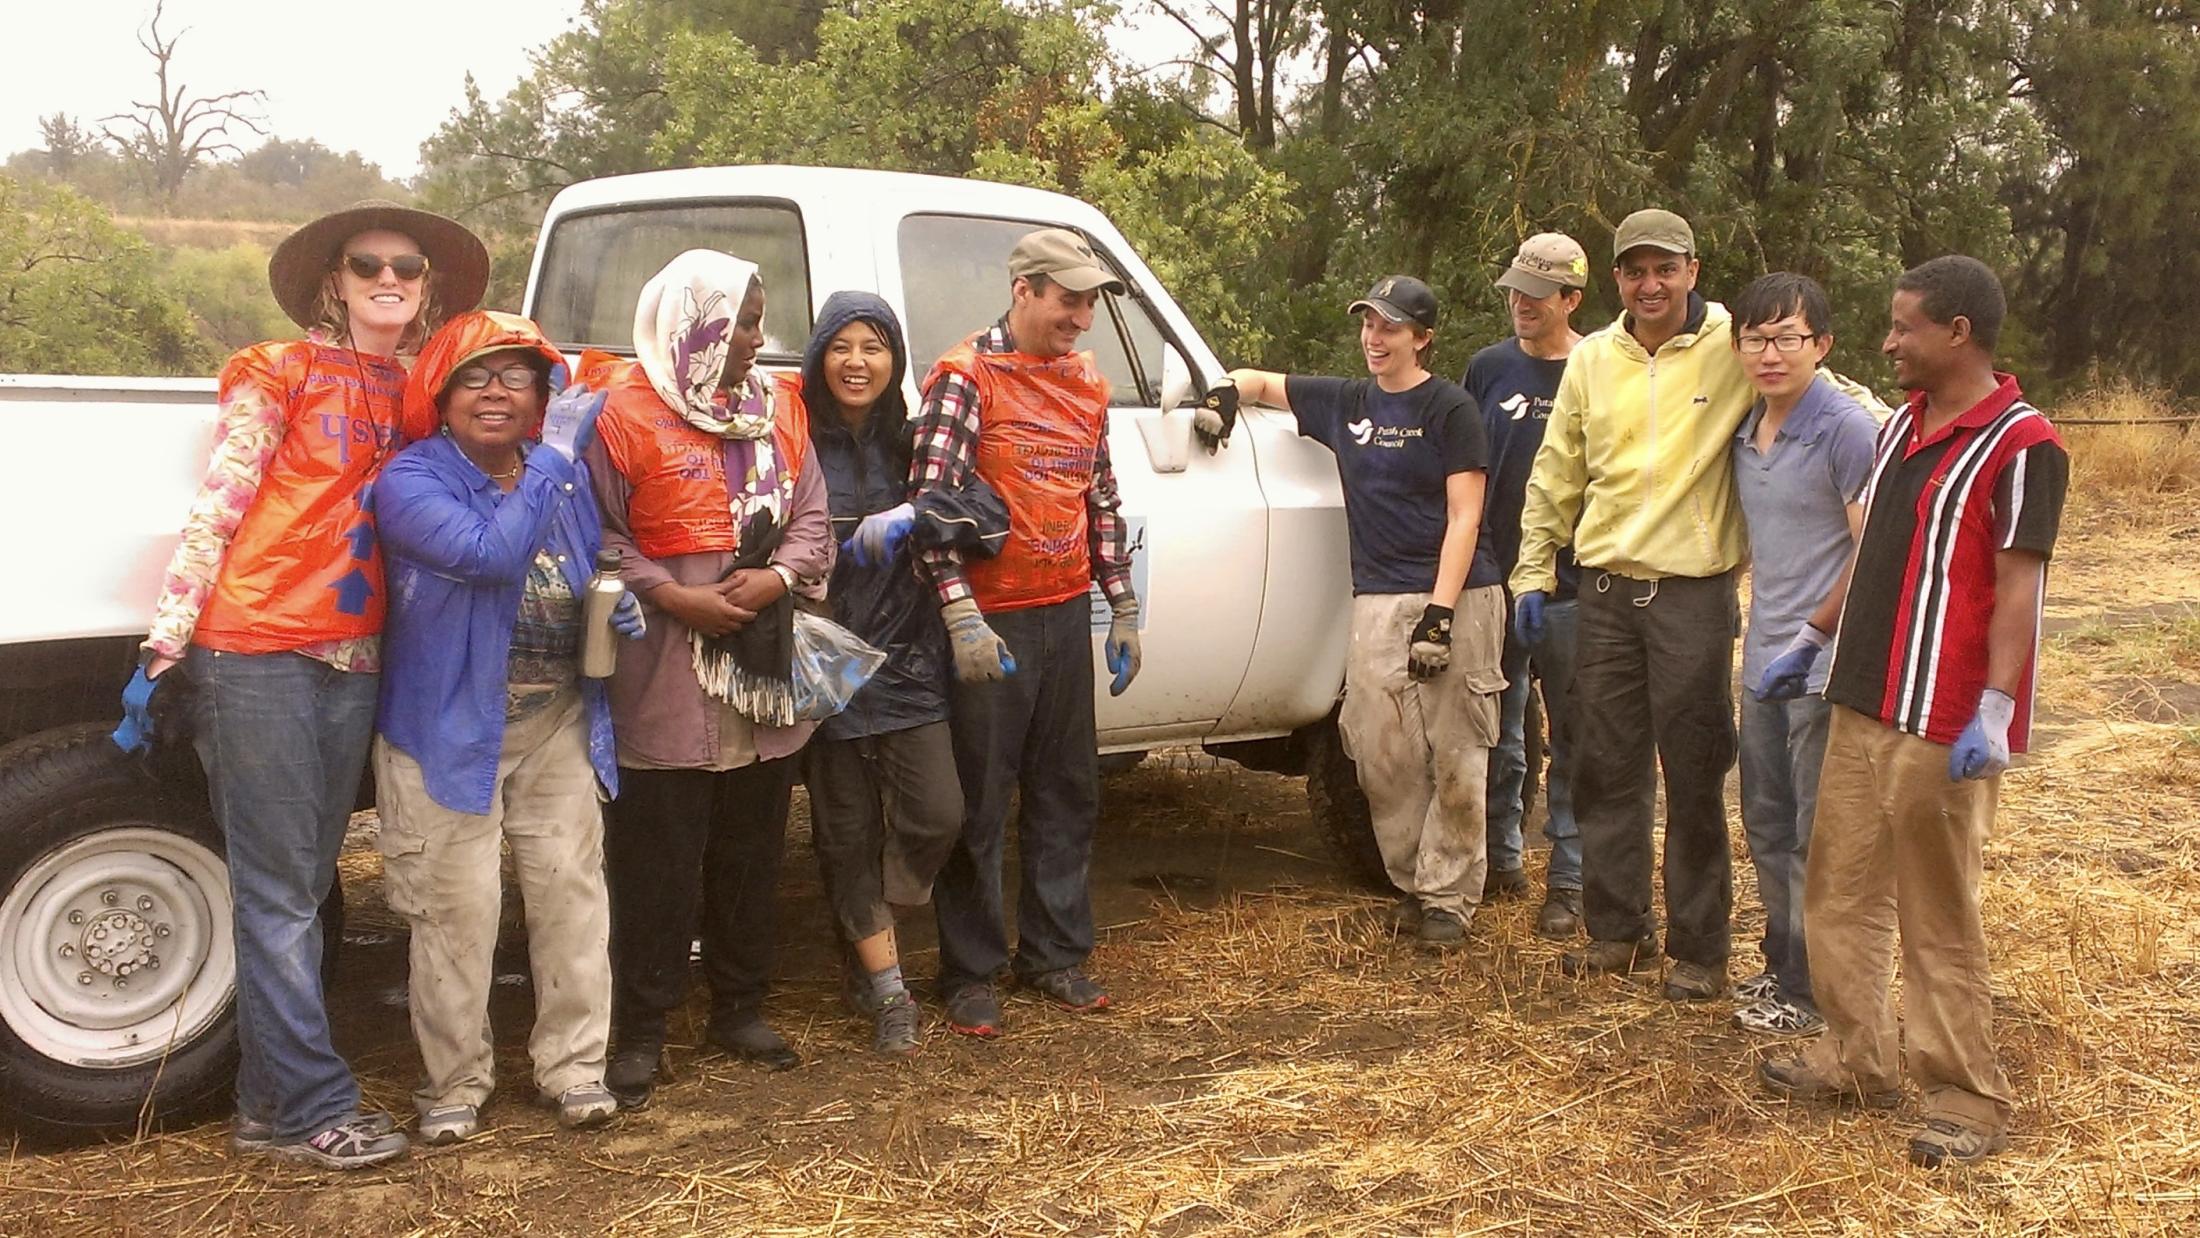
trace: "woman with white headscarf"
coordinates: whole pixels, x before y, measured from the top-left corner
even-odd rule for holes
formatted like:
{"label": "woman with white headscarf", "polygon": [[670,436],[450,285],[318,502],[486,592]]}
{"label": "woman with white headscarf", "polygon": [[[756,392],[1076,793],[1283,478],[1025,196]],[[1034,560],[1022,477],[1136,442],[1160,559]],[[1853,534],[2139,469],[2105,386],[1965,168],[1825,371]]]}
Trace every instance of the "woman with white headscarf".
{"label": "woman with white headscarf", "polygon": [[818,598],[834,561],[825,483],[811,463],[806,418],[794,380],[771,382],[753,370],[763,339],[764,288],[754,265],[720,252],[693,249],[677,256],[644,287],[637,309],[634,364],[596,354],[583,358],[580,380],[610,393],[588,456],[608,547],[622,551],[624,579],[647,609],[647,636],[622,648],[610,687],[621,791],[608,810],[605,850],[612,918],[613,1048],[605,1083],[630,1108],[647,1102],[659,1067],[668,1012],[685,997],[690,942],[699,920],[711,1003],[708,1039],[728,1053],[776,1070],[797,1065],[799,1057],[761,1018],[776,936],[776,896],[795,755],[815,725],[793,721],[790,634],[795,594]]}

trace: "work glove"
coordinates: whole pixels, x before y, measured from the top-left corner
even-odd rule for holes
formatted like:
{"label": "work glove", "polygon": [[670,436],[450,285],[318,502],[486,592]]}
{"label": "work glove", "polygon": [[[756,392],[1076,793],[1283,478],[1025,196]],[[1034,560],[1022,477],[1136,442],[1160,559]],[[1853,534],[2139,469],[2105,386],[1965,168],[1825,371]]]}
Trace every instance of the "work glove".
{"label": "work glove", "polygon": [[1115,676],[1108,689],[1111,696],[1121,696],[1138,673],[1142,664],[1141,642],[1137,626],[1140,609],[1136,598],[1127,598],[1114,606],[1114,617],[1103,647],[1107,669]]}
{"label": "work glove", "polygon": [[1547,629],[1545,610],[1548,599],[1548,592],[1539,590],[1532,590],[1520,594],[1515,598],[1513,622],[1515,634],[1524,643],[1531,646],[1541,644]]}
{"label": "work glove", "polygon": [[1424,609],[1423,615],[1411,634],[1409,646],[1408,671],[1412,679],[1425,681],[1436,678],[1448,668],[1450,658],[1453,615],[1452,608],[1431,604]]}
{"label": "work glove", "polygon": [[1754,693],[1760,702],[1781,701],[1798,698],[1807,692],[1809,675],[1831,637],[1814,625],[1806,623],[1766,668]]}
{"label": "work glove", "polygon": [[912,503],[904,502],[892,508],[863,517],[850,538],[841,544],[842,551],[852,554],[858,566],[869,567],[882,565],[890,561],[913,530],[916,518]]}
{"label": "work glove", "polygon": [[1196,436],[1210,455],[1227,442],[1237,421],[1240,406],[1238,389],[1234,379],[1224,378],[1205,393],[1194,415],[1193,425]]}
{"label": "work glove", "polygon": [[158,682],[149,676],[144,667],[140,665],[127,685],[122,697],[124,713],[123,721],[112,733],[112,741],[125,753],[136,755],[150,750],[155,732],[155,724],[150,712],[150,702]]}
{"label": "work glove", "polygon": [[2012,696],[1989,687],[1982,693],[1976,714],[1959,736],[1950,753],[1949,774],[1951,781],[1991,778],[2006,769],[2011,760],[2008,731],[2014,717],[2015,703]]}
{"label": "work glove", "polygon": [[965,598],[945,605],[941,611],[950,639],[957,678],[966,683],[997,681],[1015,673],[1016,663],[1008,647],[985,621],[974,600]]}
{"label": "work glove", "polygon": [[630,591],[622,594],[611,615],[610,620],[613,629],[629,640],[638,640],[646,634],[646,619],[637,596]]}
{"label": "work glove", "polygon": [[570,461],[577,460],[593,441],[596,423],[608,396],[608,391],[592,391],[585,385],[565,386],[568,375],[567,367],[561,363],[553,366],[548,383],[556,392],[546,404],[542,425],[542,442]]}

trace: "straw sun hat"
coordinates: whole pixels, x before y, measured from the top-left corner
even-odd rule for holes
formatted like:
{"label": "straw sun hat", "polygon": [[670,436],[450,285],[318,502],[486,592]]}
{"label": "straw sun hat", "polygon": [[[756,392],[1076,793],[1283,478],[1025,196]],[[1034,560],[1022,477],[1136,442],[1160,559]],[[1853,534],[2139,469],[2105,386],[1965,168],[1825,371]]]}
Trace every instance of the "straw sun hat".
{"label": "straw sun hat", "polygon": [[382,200],[366,200],[311,221],[294,232],[275,249],[267,270],[273,295],[287,316],[302,327],[316,327],[315,310],[323,279],[336,267],[343,242],[367,230],[390,230],[413,238],[429,261],[429,276],[445,314],[461,313],[477,306],[486,291],[490,266],[486,247],[466,226],[444,216]]}

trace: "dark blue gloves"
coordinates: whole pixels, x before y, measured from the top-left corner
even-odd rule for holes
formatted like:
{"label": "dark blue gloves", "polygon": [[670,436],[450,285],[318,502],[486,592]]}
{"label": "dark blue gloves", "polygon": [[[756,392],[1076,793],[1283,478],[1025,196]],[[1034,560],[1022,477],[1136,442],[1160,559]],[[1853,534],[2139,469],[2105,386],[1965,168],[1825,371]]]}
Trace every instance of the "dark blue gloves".
{"label": "dark blue gloves", "polygon": [[112,741],[127,754],[141,754],[150,750],[156,727],[148,706],[158,683],[140,666],[126,687],[123,696],[124,719],[112,734]]}
{"label": "dark blue gloves", "polygon": [[1813,625],[1807,623],[1767,667],[1753,693],[1760,702],[1795,699],[1807,693],[1810,674],[1831,637]]}
{"label": "dark blue gloves", "polygon": [[546,405],[542,423],[542,442],[570,461],[577,460],[593,441],[596,423],[606,401],[608,392],[592,391],[584,385],[565,387],[569,371],[561,362],[552,369],[548,383],[555,392]]}
{"label": "dark blue gloves", "polygon": [[622,594],[611,615],[610,621],[614,630],[627,639],[634,640],[642,638],[646,633],[646,621],[637,596],[630,591]]}
{"label": "dark blue gloves", "polygon": [[1516,596],[1513,622],[1516,636],[1524,643],[1532,646],[1541,643],[1547,629],[1545,609],[1549,596],[1545,590],[1531,590]]}
{"label": "dark blue gloves", "polygon": [[843,551],[852,554],[858,565],[865,567],[884,565],[890,561],[910,535],[915,525],[916,516],[912,503],[905,502],[892,508],[864,517],[853,534],[840,546]]}
{"label": "dark blue gloves", "polygon": [[1991,778],[2006,769],[2012,759],[2007,735],[2014,718],[2015,702],[2008,694],[1989,688],[1983,692],[1975,716],[1960,734],[1950,753],[1949,774],[1951,781]]}

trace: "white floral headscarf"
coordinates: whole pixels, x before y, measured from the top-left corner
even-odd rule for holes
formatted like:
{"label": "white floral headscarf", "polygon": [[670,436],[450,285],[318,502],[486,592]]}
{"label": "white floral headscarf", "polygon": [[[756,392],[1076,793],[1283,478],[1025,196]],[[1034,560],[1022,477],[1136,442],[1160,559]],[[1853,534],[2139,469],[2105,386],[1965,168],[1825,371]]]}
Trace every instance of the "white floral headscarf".
{"label": "white floral headscarf", "polygon": [[750,285],[760,277],[756,265],[722,252],[694,248],[679,254],[645,284],[637,305],[634,334],[637,358],[659,397],[697,428],[720,438],[767,440],[773,428],[770,388],[753,369],[734,400],[725,400],[719,393],[733,322]]}

